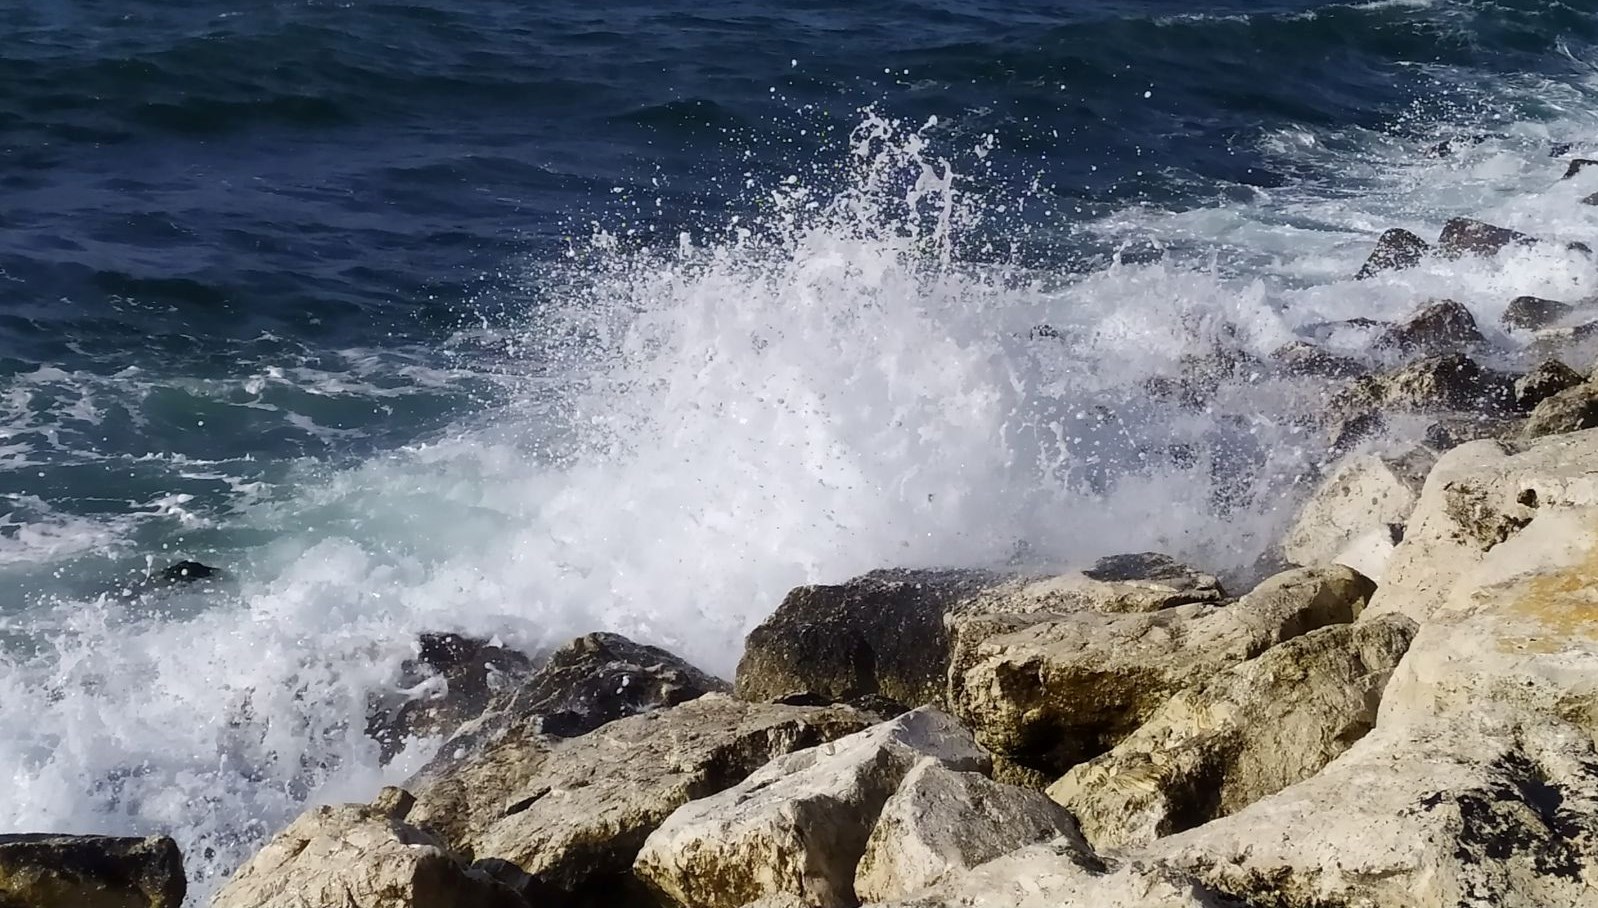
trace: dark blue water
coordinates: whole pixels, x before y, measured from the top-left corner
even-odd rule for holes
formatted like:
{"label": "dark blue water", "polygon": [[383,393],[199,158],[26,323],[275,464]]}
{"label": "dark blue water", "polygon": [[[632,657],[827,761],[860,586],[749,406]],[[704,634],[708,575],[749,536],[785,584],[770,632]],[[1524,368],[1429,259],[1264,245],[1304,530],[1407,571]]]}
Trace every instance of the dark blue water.
{"label": "dark blue water", "polygon": [[[1199,491],[1187,517],[1150,522],[1163,493],[1149,485],[1103,500],[1102,463],[1016,438],[1061,430],[1084,406],[1173,362],[1186,339],[1232,338],[1265,351],[1317,316],[1394,313],[1424,293],[1409,283],[1352,288],[1344,282],[1378,230],[1489,209],[1557,234],[1596,226],[1554,184],[1553,143],[1593,144],[1598,3],[1470,0],[1418,2],[695,2],[286,2],[0,0],[0,574],[0,732],[17,740],[0,754],[36,793],[0,810],[0,825],[171,829],[221,849],[203,873],[219,872],[304,799],[371,783],[369,755],[338,732],[417,627],[448,625],[535,640],[608,624],[719,655],[791,583],[901,560],[982,560],[1025,536],[1064,556],[1112,542],[1206,552],[1234,509]],[[262,733],[248,744],[171,743],[161,729],[296,682],[313,694],[253,708]],[[225,564],[237,583],[129,612],[120,589],[178,556]],[[1289,402],[1256,394],[1207,417],[1170,417],[1168,430],[1198,439],[1286,430]],[[1591,281],[1559,270],[1429,275],[1437,292],[1476,292],[1486,311],[1540,280]],[[1083,333],[1060,355],[1016,346],[1031,325],[1079,320]],[[289,738],[266,744],[293,722],[324,736],[288,771]],[[1141,271],[1115,264],[1117,252],[1154,244],[1167,256]],[[155,797],[177,780],[206,807],[190,816]],[[149,703],[106,694],[132,674],[149,690]],[[1090,500],[1106,530],[1057,520]],[[1263,496],[1242,508],[1264,527],[1281,518]],[[1448,138],[1462,151],[1434,161],[1424,149]],[[84,647],[106,663],[85,675]]]}

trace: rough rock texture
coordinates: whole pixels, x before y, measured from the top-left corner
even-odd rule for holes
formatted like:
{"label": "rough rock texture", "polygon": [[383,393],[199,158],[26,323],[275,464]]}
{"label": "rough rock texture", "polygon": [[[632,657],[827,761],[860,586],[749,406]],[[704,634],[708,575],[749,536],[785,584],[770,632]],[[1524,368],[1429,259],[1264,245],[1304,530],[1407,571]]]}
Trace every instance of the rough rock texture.
{"label": "rough rock texture", "polygon": [[1582,204],[1598,206],[1598,193],[1594,193],[1587,196],[1582,199]]}
{"label": "rough rock texture", "polygon": [[1425,444],[1436,452],[1445,452],[1466,443],[1483,439],[1506,438],[1518,435],[1522,425],[1522,420],[1512,418],[1461,414],[1445,416],[1429,424],[1423,434]]}
{"label": "rough rock texture", "polygon": [[1578,372],[1558,360],[1546,360],[1516,380],[1514,388],[1516,406],[1523,410],[1531,411],[1544,400],[1583,383],[1587,380]]}
{"label": "rough rock texture", "polygon": [[1523,428],[1522,433],[1525,438],[1532,439],[1544,436],[1573,432],[1598,427],[1598,384],[1578,384],[1544,399],[1536,406]]}
{"label": "rough rock texture", "polygon": [[1240,904],[1216,894],[1185,875],[1145,863],[1131,862],[1107,872],[1097,861],[1085,865],[1076,841],[1069,839],[1026,847],[902,900],[879,903],[894,908],[1244,908]]}
{"label": "rough rock texture", "polygon": [[925,758],[912,769],[886,803],[868,841],[856,872],[854,890],[859,899],[870,901],[900,898],[941,882],[945,878],[1021,848],[1059,839],[1077,845],[1079,861],[1091,867],[1094,859],[1069,811],[1037,791],[997,783],[978,773],[954,771],[933,758]]}
{"label": "rough rock texture", "polygon": [[1457,352],[1464,348],[1480,344],[1485,341],[1472,314],[1466,307],[1456,301],[1444,299],[1430,302],[1404,322],[1387,330],[1376,339],[1376,346],[1426,354],[1440,354]]}
{"label": "rough rock texture", "polygon": [[322,806],[307,811],[245,864],[213,901],[212,908],[498,908],[528,908],[521,894],[481,871],[468,870],[436,837],[404,821],[413,799],[399,789],[389,789],[372,805]]}
{"label": "rough rock texture", "polygon": [[[1502,551],[1524,552],[1522,545],[1504,551],[1502,547],[1548,516],[1591,507],[1598,499],[1598,433],[1586,432],[1548,437],[1529,445],[1484,440],[1461,446],[1440,458],[1427,480],[1402,542],[1390,563],[1386,580],[1372,599],[1368,615],[1398,610],[1423,623],[1448,602],[1468,601],[1479,589],[1498,581],[1505,570]],[[1534,567],[1566,545],[1556,540],[1551,553],[1526,552],[1525,568]]]}
{"label": "rough rock texture", "polygon": [[381,761],[388,762],[404,745],[408,738],[451,734],[464,723],[481,715],[494,695],[513,688],[533,672],[533,661],[526,655],[491,642],[448,633],[429,633],[419,636],[416,656],[402,664],[396,686],[398,692],[372,700],[368,712],[367,733],[381,744]]}
{"label": "rough rock texture", "polygon": [[1467,218],[1454,218],[1447,222],[1438,240],[1437,249],[1441,255],[1451,258],[1457,258],[1467,254],[1486,256],[1494,255],[1511,245],[1531,245],[1537,242],[1535,238],[1506,228]]}
{"label": "rough rock texture", "polygon": [[960,647],[965,623],[958,616],[1055,610],[1148,611],[1184,603],[1220,601],[1225,595],[1215,578],[1179,564],[1164,555],[1148,553],[1102,559],[1086,572],[1046,576],[1004,575],[981,571],[877,571],[840,585],[800,587],[791,592],[774,614],[751,633],[737,675],[737,693],[747,700],[771,700],[800,692],[840,701],[875,693],[912,706],[941,703],[951,651]]}
{"label": "rough rock texture", "polygon": [[1353,621],[1372,592],[1370,581],[1344,566],[1294,570],[1270,579],[1232,606],[1186,605],[1144,614],[1118,615],[1084,612],[1015,616],[971,648],[968,668],[950,675],[950,701],[985,746],[1007,759],[1057,776],[1076,764],[1107,751],[1135,730],[1177,691],[1256,655],[1274,645],[1326,625]]}
{"label": "rough rock texture", "polygon": [[0,906],[19,908],[181,908],[187,888],[180,854],[177,845],[167,837],[134,838],[40,834],[0,834]]}
{"label": "rough rock texture", "polygon": [[1176,695],[1139,729],[1108,753],[1076,767],[1049,789],[1049,795],[1072,810],[1089,841],[1100,850],[1144,844],[1233,813],[1314,774],[1373,728],[1383,689],[1415,633],[1415,624],[1404,616],[1390,615],[1372,621],[1324,628],[1286,642]]}
{"label": "rough rock texture", "polygon": [[1426,475],[1436,461],[1436,454],[1424,448],[1415,448],[1392,457],[1372,454],[1351,455],[1341,460],[1300,509],[1283,542],[1283,552],[1292,563],[1310,566],[1334,562],[1354,541],[1374,531],[1396,541],[1417,500]]}
{"label": "rough rock texture", "polygon": [[735,785],[778,756],[829,742],[865,728],[867,718],[847,707],[807,707],[744,703],[722,694],[711,694],[681,705],[619,720],[575,739],[503,737],[417,790],[418,802],[411,822],[441,831],[456,848],[474,858],[498,858],[516,865],[543,885],[566,893],[588,893],[626,884],[626,872],[643,840],[673,811],[693,799],[707,797]]}
{"label": "rough rock texture", "polygon": [[1400,228],[1391,228],[1381,235],[1367,260],[1356,274],[1356,279],[1363,280],[1373,277],[1383,272],[1410,268],[1418,265],[1431,248],[1422,238],[1411,232]]}
{"label": "rough rock texture", "polygon": [[1573,306],[1558,301],[1532,296],[1520,296],[1510,302],[1501,318],[1502,324],[1508,329],[1532,331],[1548,327],[1576,310]]}
{"label": "rough rock texture", "polygon": [[1484,368],[1465,355],[1456,353],[1424,358],[1387,373],[1363,376],[1351,382],[1327,403],[1328,429],[1334,447],[1345,448],[1381,427],[1387,412],[1438,413],[1468,411],[1475,415],[1496,415],[1513,410],[1513,376]]}
{"label": "rough rock texture", "polygon": [[732,789],[683,806],[648,837],[634,864],[634,874],[671,904],[692,908],[736,908],[759,898],[782,893],[798,896],[817,908],[843,908],[857,904],[853,889],[856,869],[884,804],[914,766],[926,756],[954,770],[985,770],[989,757],[953,719],[933,708],[924,708],[825,746],[797,752],[769,764]]}
{"label": "rough rock texture", "polygon": [[1275,350],[1270,356],[1270,360],[1282,374],[1297,377],[1311,376],[1329,378],[1347,379],[1363,374],[1366,370],[1362,363],[1355,359],[1338,355],[1305,341],[1296,341]]}

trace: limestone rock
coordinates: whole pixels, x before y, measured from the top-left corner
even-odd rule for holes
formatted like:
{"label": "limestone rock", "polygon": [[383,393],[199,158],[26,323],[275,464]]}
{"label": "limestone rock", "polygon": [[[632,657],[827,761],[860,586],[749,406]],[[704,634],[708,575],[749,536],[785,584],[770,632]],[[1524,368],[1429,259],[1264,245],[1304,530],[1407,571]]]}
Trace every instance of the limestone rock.
{"label": "limestone rock", "polygon": [[1429,245],[1417,235],[1401,228],[1390,228],[1380,236],[1374,249],[1356,275],[1356,279],[1364,280],[1386,271],[1401,270],[1417,266],[1430,249]]}
{"label": "limestone rock", "polygon": [[1530,439],[1598,427],[1598,385],[1584,383],[1573,386],[1546,398],[1537,404],[1522,431],[1524,437]]}
{"label": "limestone rock", "polygon": [[925,889],[948,877],[1026,846],[1059,840],[1077,845],[1079,862],[1090,867],[1096,861],[1068,811],[1039,792],[997,783],[978,773],[956,771],[931,758],[925,758],[912,769],[886,803],[868,841],[855,875],[855,895],[864,901],[891,900]]}
{"label": "limestone rock", "polygon": [[688,803],[669,817],[645,842],[634,865],[634,874],[669,903],[687,908],[736,908],[762,897],[784,893],[798,896],[817,908],[842,908],[857,904],[853,890],[856,869],[883,806],[909,772],[924,756],[957,771],[986,770],[990,758],[952,718],[932,708],[923,708],[828,745],[797,752],[777,760],[721,794]]}
{"label": "limestone rock", "polygon": [[160,835],[146,838],[41,834],[0,834],[0,905],[21,908],[181,908],[187,890],[179,847],[169,838]]}
{"label": "limestone rock", "polygon": [[627,870],[646,836],[683,804],[727,789],[781,755],[823,744],[863,729],[869,722],[850,707],[807,707],[744,703],[722,694],[710,694],[680,705],[614,721],[577,738],[505,736],[419,788],[412,822],[444,832],[456,848],[474,859],[495,858],[515,864],[547,889],[589,895],[628,885]]}
{"label": "limestone rock", "polygon": [[1048,790],[1051,797],[1070,808],[1096,849],[1119,849],[1146,843],[1228,815],[1313,775],[1373,728],[1383,689],[1416,630],[1406,617],[1391,615],[1368,622],[1322,628],[1284,643],[1175,695],[1144,725],[1109,752],[1073,769]]}
{"label": "limestone rock", "polygon": [[737,675],[737,694],[748,700],[770,700],[803,691],[837,702],[875,693],[912,706],[941,703],[952,650],[958,650],[969,635],[966,616],[1025,613],[1041,610],[1147,611],[1188,602],[1218,601],[1225,596],[1216,579],[1153,552],[1104,558],[1087,571],[1060,575],[1006,575],[984,571],[877,571],[840,585],[799,587],[790,593],[774,614],[751,633]]}
{"label": "limestone rock", "polygon": [[1028,846],[902,900],[880,903],[878,908],[1104,908],[1239,908],[1239,904],[1203,887],[1189,876],[1145,862],[1130,862],[1108,871],[1099,861],[1084,863],[1077,840],[1066,838],[1051,843]]}
{"label": "limestone rock", "polygon": [[1512,245],[1522,246],[1535,244],[1537,240],[1530,236],[1505,228],[1467,218],[1454,218],[1447,222],[1439,238],[1437,246],[1439,253],[1450,258],[1458,258],[1464,255],[1492,256]]}
{"label": "limestone rock", "polygon": [[367,733],[381,744],[381,760],[386,763],[412,738],[451,734],[464,723],[481,715],[495,694],[516,686],[533,671],[533,661],[526,655],[489,641],[448,633],[426,633],[419,636],[416,656],[402,664],[394,693],[373,699],[368,710]]}
{"label": "limestone rock", "polygon": [[1371,454],[1350,455],[1339,462],[1301,508],[1284,541],[1283,552],[1290,561],[1304,566],[1330,563],[1356,539],[1374,531],[1384,531],[1391,537],[1393,527],[1403,528],[1437,455],[1426,449],[1415,448],[1394,457]]}
{"label": "limestone rock", "polygon": [[1444,299],[1430,302],[1404,322],[1389,329],[1377,338],[1375,346],[1430,354],[1452,353],[1484,342],[1485,338],[1481,333],[1473,316],[1467,308],[1456,301]]}
{"label": "limestone rock", "polygon": [[[1598,432],[1582,432],[1548,437],[1526,446],[1494,441],[1479,441],[1463,445],[1441,457],[1428,478],[1402,541],[1390,562],[1385,582],[1372,599],[1368,615],[1400,610],[1423,625],[1446,604],[1467,602],[1477,591],[1501,578],[1506,571],[1533,567],[1568,544],[1554,539],[1547,554],[1502,547],[1552,515],[1572,512],[1598,503]],[[1525,552],[1525,564],[1504,560],[1503,552]]]}
{"label": "limestone rock", "polygon": [[1193,604],[1142,614],[1118,615],[1082,612],[1021,616],[972,647],[968,668],[950,675],[950,700],[982,744],[1008,760],[1057,775],[1114,747],[1158,710],[1176,692],[1284,641],[1326,625],[1351,622],[1363,607],[1374,585],[1351,569],[1337,565],[1291,571],[1271,578],[1233,605]]}
{"label": "limestone rock", "polygon": [[320,806],[307,811],[245,864],[216,896],[211,908],[325,908],[336,905],[346,908],[527,908],[527,901],[518,893],[483,872],[468,870],[435,836],[404,821],[412,799],[399,790],[389,790],[373,805]]}
{"label": "limestone rock", "polygon": [[1546,399],[1583,383],[1587,380],[1578,372],[1558,360],[1547,360],[1516,380],[1514,387],[1516,404],[1520,409],[1530,411]]}
{"label": "limestone rock", "polygon": [[1501,318],[1502,324],[1508,329],[1532,331],[1550,326],[1575,311],[1574,307],[1558,301],[1531,296],[1520,296],[1510,302]]}

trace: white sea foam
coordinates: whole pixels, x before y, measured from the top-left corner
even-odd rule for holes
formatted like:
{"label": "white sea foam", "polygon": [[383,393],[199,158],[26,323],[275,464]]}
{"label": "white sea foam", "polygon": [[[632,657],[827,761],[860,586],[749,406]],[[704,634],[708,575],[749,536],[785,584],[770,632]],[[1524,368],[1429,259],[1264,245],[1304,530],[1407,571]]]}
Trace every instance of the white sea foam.
{"label": "white sea foam", "polygon": [[[1288,517],[1292,479],[1324,453],[1303,419],[1319,388],[1243,380],[1222,388],[1206,409],[1184,410],[1149,399],[1142,382],[1220,346],[1265,356],[1309,323],[1354,316],[1399,317],[1429,295],[1457,295],[1489,323],[1511,295],[1534,291],[1569,297],[1594,291],[1593,266],[1581,257],[1533,250],[1492,261],[1439,264],[1361,284],[1349,281],[1379,229],[1398,222],[1434,235],[1447,215],[1473,213],[1562,239],[1590,231],[1593,214],[1576,204],[1587,182],[1563,184],[1527,125],[1439,163],[1385,137],[1275,136],[1277,154],[1315,158],[1350,175],[1358,192],[1323,186],[1259,193],[1248,202],[1172,215],[1130,209],[1091,227],[1106,237],[1154,238],[1176,251],[1165,261],[1069,277],[1004,266],[959,264],[954,241],[986,211],[918,133],[870,116],[854,137],[845,192],[825,198],[800,179],[772,194],[768,220],[716,237],[685,237],[672,254],[625,252],[607,235],[574,249],[569,269],[540,276],[540,307],[523,333],[482,341],[525,358],[509,402],[438,437],[340,470],[306,462],[270,496],[242,478],[241,527],[275,541],[253,550],[223,587],[126,603],[115,595],[35,602],[4,631],[32,630],[34,643],[0,656],[0,764],[10,772],[0,828],[173,832],[182,840],[200,895],[306,801],[367,797],[427,756],[424,741],[383,770],[361,728],[366,694],[386,684],[419,630],[464,630],[531,647],[606,628],[665,644],[724,674],[734,666],[743,636],[796,583],[839,580],[882,565],[998,564],[1023,551],[1033,562],[1074,563],[1115,551],[1161,549],[1216,569],[1250,564]],[[236,391],[257,398],[292,374],[281,368],[245,381]],[[174,494],[140,505],[182,521],[187,501]],[[32,526],[16,545],[49,546],[48,532]]]}

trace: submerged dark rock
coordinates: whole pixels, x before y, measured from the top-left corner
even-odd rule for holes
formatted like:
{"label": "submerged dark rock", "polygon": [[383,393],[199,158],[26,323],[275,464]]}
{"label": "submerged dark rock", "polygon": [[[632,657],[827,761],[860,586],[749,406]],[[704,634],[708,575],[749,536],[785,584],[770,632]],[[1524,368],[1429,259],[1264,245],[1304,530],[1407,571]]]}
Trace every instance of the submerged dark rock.
{"label": "submerged dark rock", "polygon": [[172,839],[160,835],[146,838],[39,834],[0,835],[0,906],[7,908],[181,908],[187,892],[180,850]]}
{"label": "submerged dark rock", "polygon": [[1526,295],[1518,297],[1510,302],[1501,318],[1501,322],[1506,328],[1518,330],[1536,330],[1549,326],[1574,311],[1574,307],[1559,301]]}
{"label": "submerged dark rock", "polygon": [[446,735],[483,713],[496,693],[512,691],[532,673],[535,663],[527,655],[492,642],[451,633],[424,633],[418,638],[417,656],[404,662],[395,685],[397,692],[373,699],[368,710],[367,733],[381,745],[381,759],[387,763],[411,737]]}
{"label": "submerged dark rock", "polygon": [[1586,159],[1577,158],[1571,161],[1562,179],[1570,179],[1576,176],[1584,170],[1590,167],[1598,167],[1598,160]]}
{"label": "submerged dark rock", "polygon": [[194,561],[181,561],[165,569],[159,576],[161,582],[165,585],[172,585],[216,578],[222,573],[219,569]]}
{"label": "submerged dark rock", "polygon": [[1448,258],[1458,258],[1467,254],[1492,257],[1510,245],[1530,246],[1538,242],[1536,238],[1516,231],[1469,218],[1454,218],[1447,222],[1438,240],[1438,252]]}
{"label": "submerged dark rock", "polygon": [[1280,372],[1286,375],[1296,377],[1351,378],[1364,373],[1366,369],[1358,360],[1332,353],[1311,343],[1300,341],[1280,347],[1270,355],[1270,359]]}
{"label": "submerged dark rock", "polygon": [[1356,275],[1356,279],[1365,280],[1387,271],[1401,270],[1417,266],[1430,250],[1429,244],[1412,232],[1399,228],[1393,228],[1386,231],[1380,236],[1374,249]]}

